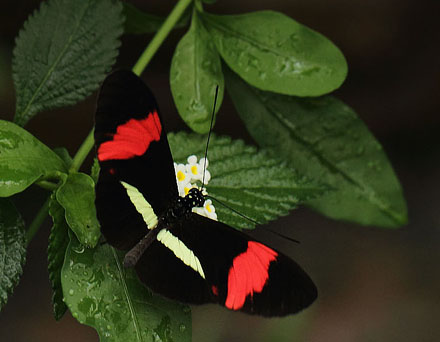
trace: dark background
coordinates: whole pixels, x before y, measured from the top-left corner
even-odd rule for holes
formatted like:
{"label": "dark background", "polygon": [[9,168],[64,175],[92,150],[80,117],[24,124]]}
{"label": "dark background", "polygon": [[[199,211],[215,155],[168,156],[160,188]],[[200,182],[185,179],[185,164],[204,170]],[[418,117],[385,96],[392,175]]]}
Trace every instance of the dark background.
{"label": "dark background", "polygon": [[[344,52],[349,65],[349,76],[336,95],[355,109],[384,147],[402,184],[408,204],[410,224],[395,230],[367,227],[329,220],[309,210],[301,208],[271,224],[271,228],[301,241],[300,245],[276,238],[263,229],[257,229],[254,235],[290,255],[304,267],[316,282],[319,289],[319,299],[302,314],[282,319],[264,319],[236,313],[211,305],[193,308],[193,341],[315,341],[319,342],[378,341],[440,341],[440,274],[439,270],[440,216],[439,211],[440,169],[439,134],[440,46],[439,1],[407,0],[288,0],[254,1],[220,0],[214,5],[205,7],[208,12],[233,14],[263,9],[273,9],[284,13],[327,36]],[[29,247],[24,274],[19,285],[0,315],[0,342],[99,341],[94,330],[78,323],[68,314],[58,323],[52,315],[46,256],[47,240],[50,225],[48,220]],[[95,95],[74,107],[41,113],[25,127],[50,147],[66,146],[73,155],[91,128]],[[11,62],[14,39],[26,18],[41,2],[36,0],[3,0],[0,5],[0,119],[12,119],[15,99],[11,75]],[[185,29],[172,32],[142,76],[155,91],[169,130],[186,129],[173,104],[168,83],[170,62],[174,48]],[[214,131],[252,142],[233,110],[230,99],[226,96]],[[118,66],[131,67],[152,36],[124,36]],[[15,198],[27,222],[31,221],[46,195],[43,190],[32,188]],[[151,13],[167,15],[175,1],[131,1]]]}

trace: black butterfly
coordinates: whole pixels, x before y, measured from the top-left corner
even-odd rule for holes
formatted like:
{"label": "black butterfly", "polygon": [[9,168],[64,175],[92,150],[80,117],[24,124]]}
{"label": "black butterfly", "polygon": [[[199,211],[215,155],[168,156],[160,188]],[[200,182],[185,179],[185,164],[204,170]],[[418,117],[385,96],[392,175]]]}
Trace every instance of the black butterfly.
{"label": "black butterfly", "polygon": [[96,189],[96,207],[102,233],[109,244],[119,249],[128,250],[124,264],[134,266],[141,281],[155,292],[171,299],[190,304],[217,303],[231,309],[266,316],[282,316],[295,313],[309,306],[317,296],[317,290],[311,279],[294,261],[277,251],[220,222],[192,213],[192,207],[203,205],[205,197],[199,189],[192,189],[185,198],[179,197],[172,158],[166,134],[154,96],[142,80],[130,71],[116,71],[106,78],[99,94],[95,126],[95,140],[97,155],[101,169]]}

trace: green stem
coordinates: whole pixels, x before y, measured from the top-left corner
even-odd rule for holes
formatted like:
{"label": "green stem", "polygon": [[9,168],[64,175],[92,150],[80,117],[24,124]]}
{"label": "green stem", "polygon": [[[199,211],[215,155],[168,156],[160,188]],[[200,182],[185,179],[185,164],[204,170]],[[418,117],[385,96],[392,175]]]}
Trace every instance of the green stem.
{"label": "green stem", "polygon": [[80,167],[89,153],[92,148],[93,148],[94,142],[94,130],[92,129],[89,133],[88,135],[81,145],[74,157],[72,163],[70,167],[69,172],[74,172],[78,171]]}
{"label": "green stem", "polygon": [[26,232],[26,245],[28,245],[35,235],[44,221],[48,213],[50,197],[45,201],[45,202],[38,212],[34,219],[30,225],[28,230]]}
{"label": "green stem", "polygon": [[57,189],[58,185],[54,183],[49,181],[42,180],[35,183],[35,184],[40,187],[47,190],[52,191],[56,189]]}
{"label": "green stem", "polygon": [[135,74],[140,75],[143,71],[165,39],[176,24],[184,12],[187,7],[191,4],[192,0],[180,0],[176,5],[162,25],[153,38],[136,63],[132,70]]}
{"label": "green stem", "polygon": [[[148,45],[132,69],[135,74],[140,75],[146,67],[151,59],[182,15],[187,7],[190,5],[193,0],[179,0],[179,1],[169,15]],[[78,150],[73,159],[69,172],[77,172],[87,156],[93,147],[94,143],[94,139],[93,128]],[[30,225],[26,235],[27,244],[31,241],[34,236],[43,222],[48,213],[49,203],[49,199],[47,199]],[[48,188],[49,185],[40,181],[38,185]]]}
{"label": "green stem", "polygon": [[195,10],[196,8],[199,12],[203,12],[203,5],[201,0],[195,0]]}

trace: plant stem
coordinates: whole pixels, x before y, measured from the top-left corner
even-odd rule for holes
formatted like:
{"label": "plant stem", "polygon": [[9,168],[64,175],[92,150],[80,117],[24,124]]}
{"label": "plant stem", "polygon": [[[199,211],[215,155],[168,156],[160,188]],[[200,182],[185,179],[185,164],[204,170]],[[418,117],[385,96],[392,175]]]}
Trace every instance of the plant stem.
{"label": "plant stem", "polygon": [[81,145],[74,157],[72,163],[70,167],[69,172],[74,172],[78,171],[80,167],[89,153],[93,146],[94,142],[94,130],[92,129],[89,133],[88,135]]}
{"label": "plant stem", "polygon": [[136,63],[132,70],[135,74],[140,75],[163,42],[182,15],[187,7],[191,4],[192,0],[180,0],[176,5],[155,35]]}
{"label": "plant stem", "polygon": [[[148,45],[136,63],[132,70],[136,75],[140,75],[146,67],[151,59],[182,15],[187,7],[190,5],[193,0],[179,0],[179,1],[169,15]],[[81,145],[74,157],[69,172],[77,172],[87,156],[93,147],[94,143],[94,139],[93,128]],[[43,222],[48,213],[49,203],[49,197],[39,211],[26,232],[26,238],[27,244],[31,241],[34,236]],[[39,185],[45,187],[46,184],[41,181]]]}
{"label": "plant stem", "polygon": [[26,232],[26,246],[28,245],[35,235],[44,221],[48,213],[50,197],[45,201],[45,202],[38,212],[34,219],[30,225],[28,230]]}
{"label": "plant stem", "polygon": [[49,181],[42,180],[35,183],[35,184],[39,186],[44,189],[51,191],[56,190],[58,186],[59,185]]}

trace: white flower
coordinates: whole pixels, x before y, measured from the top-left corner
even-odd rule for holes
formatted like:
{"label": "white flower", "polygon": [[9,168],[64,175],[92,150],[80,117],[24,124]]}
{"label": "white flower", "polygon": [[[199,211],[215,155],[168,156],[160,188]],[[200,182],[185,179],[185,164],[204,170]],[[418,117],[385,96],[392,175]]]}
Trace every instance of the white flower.
{"label": "white flower", "polygon": [[188,160],[188,164],[186,164],[186,170],[187,172],[190,176],[192,180],[200,180],[201,172],[199,164],[197,162],[197,158],[195,155],[191,155],[193,156],[188,157],[187,162]]}
{"label": "white flower", "polygon": [[[209,164],[209,162],[207,158],[203,157],[202,157],[199,162],[199,164],[202,168],[204,167],[208,168]],[[205,164],[206,162],[206,166]]]}
{"label": "white flower", "polygon": [[175,172],[176,176],[176,181],[179,188],[181,187],[185,187],[191,180],[191,178],[188,174],[186,170],[186,165],[182,164],[178,164],[174,163]]}
{"label": "white flower", "polygon": [[[203,180],[202,173],[205,168],[205,173],[204,186],[208,183],[211,178],[210,172],[206,169],[208,167],[209,163],[206,158],[201,158],[198,163],[196,155],[192,155],[187,158],[188,164],[178,164],[174,163],[174,165],[176,176],[176,180],[178,188],[179,196],[184,197],[186,196],[191,188],[197,188],[196,182],[199,182]],[[206,188],[202,187],[200,189],[205,197],[207,195]]]}
{"label": "white flower", "polygon": [[196,207],[192,208],[192,211],[198,214],[209,218],[215,220],[217,220],[217,215],[215,211],[215,207],[212,205],[212,201],[209,199],[207,200],[206,200],[203,206],[204,207]]}
{"label": "white flower", "polygon": [[202,176],[201,179],[205,181],[204,182],[204,185],[208,184],[211,178],[211,174],[210,173],[207,169],[209,165],[209,163],[208,159],[203,157],[204,158],[201,158],[199,162],[199,166],[201,170],[202,175],[203,173],[203,170],[205,170],[205,175],[204,180]]}
{"label": "white flower", "polygon": [[[188,163],[186,166],[186,170],[188,175],[190,175],[192,181],[196,180],[200,181],[204,180],[204,183],[206,184],[210,181],[211,176],[208,170],[206,170],[209,164],[208,160],[205,158],[201,158],[199,162],[197,162],[197,158],[194,154],[187,159]],[[205,170],[205,177],[203,180],[203,172]],[[206,164],[206,168],[205,169],[205,164]]]}
{"label": "white flower", "polygon": [[[186,170],[187,174],[191,176],[191,180],[194,181],[203,181],[203,179],[206,185],[207,184],[211,178],[211,175],[208,170],[205,169],[205,164],[206,162],[206,167],[208,167],[208,160],[205,158],[201,158],[199,163],[198,161],[197,163],[197,157],[193,155],[188,157],[188,164],[186,164]],[[203,178],[203,170],[205,170],[205,178],[204,180]]]}
{"label": "white flower", "polygon": [[191,188],[197,188],[196,184],[188,183],[187,184],[180,186],[178,184],[178,188],[179,196],[184,197],[186,196]]}

